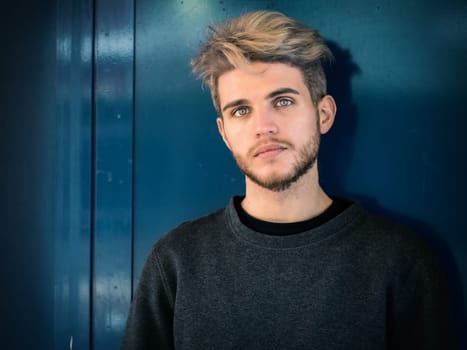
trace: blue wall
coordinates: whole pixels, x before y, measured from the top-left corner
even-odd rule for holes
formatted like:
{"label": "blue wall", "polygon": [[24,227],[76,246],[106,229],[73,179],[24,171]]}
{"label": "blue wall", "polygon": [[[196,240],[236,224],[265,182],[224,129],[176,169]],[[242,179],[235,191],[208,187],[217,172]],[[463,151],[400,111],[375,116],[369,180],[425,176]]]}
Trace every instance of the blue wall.
{"label": "blue wall", "polygon": [[13,6],[2,5],[0,24],[1,42],[2,49],[0,69],[1,89],[0,122],[0,219],[1,225],[0,264],[1,273],[0,312],[0,348],[5,349],[49,349],[53,348],[54,310],[54,258],[55,218],[54,214],[55,180],[57,153],[55,142],[57,135],[57,128],[55,116],[55,2],[35,3],[19,1]]}
{"label": "blue wall", "polygon": [[177,224],[225,205],[232,194],[243,192],[243,179],[218,135],[209,93],[190,73],[189,61],[204,33],[207,24],[254,9],[277,9],[321,30],[335,54],[337,63],[328,70],[330,92],[337,98],[338,112],[334,129],[324,137],[320,159],[321,183],[329,193],[355,198],[369,209],[405,224],[420,232],[441,256],[450,277],[459,329],[467,327],[465,318],[467,278],[467,225],[463,219],[467,189],[465,184],[467,85],[467,3],[463,1],[352,1],[239,1],[63,0],[36,2],[23,0],[2,8],[0,26],[2,53],[0,69],[2,82],[0,114],[0,211],[2,225],[0,251],[1,278],[0,327],[2,349],[65,349],[73,338],[73,349],[114,349],[119,342],[133,289],[150,246],[162,235]]}

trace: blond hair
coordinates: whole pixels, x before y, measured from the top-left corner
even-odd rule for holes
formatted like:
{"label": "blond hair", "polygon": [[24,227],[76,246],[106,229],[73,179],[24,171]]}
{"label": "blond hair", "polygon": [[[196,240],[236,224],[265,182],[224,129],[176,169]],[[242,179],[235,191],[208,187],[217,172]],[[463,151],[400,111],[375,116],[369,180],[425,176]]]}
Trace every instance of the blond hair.
{"label": "blond hair", "polygon": [[216,110],[220,114],[220,104],[217,89],[217,84],[219,76],[226,72],[252,62],[283,63],[297,68],[301,71],[306,85],[315,104],[326,94],[326,80],[323,67],[323,61],[332,59],[332,54],[317,30],[308,27],[296,20],[288,17],[279,12],[267,11],[258,11],[248,13],[218,25],[208,26],[207,41],[201,45],[199,54],[191,60],[192,69],[209,87]]}

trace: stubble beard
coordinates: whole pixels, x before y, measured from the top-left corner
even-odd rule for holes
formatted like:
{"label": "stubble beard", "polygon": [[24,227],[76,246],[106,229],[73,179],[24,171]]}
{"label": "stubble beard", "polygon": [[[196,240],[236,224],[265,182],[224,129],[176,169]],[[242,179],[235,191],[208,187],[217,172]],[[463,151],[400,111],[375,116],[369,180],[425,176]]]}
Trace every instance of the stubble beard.
{"label": "stubble beard", "polygon": [[[320,137],[319,131],[311,138],[309,143],[306,144],[298,150],[292,169],[289,173],[282,175],[272,174],[266,177],[262,177],[255,173],[253,169],[249,166],[248,161],[240,155],[232,154],[241,172],[257,185],[274,192],[281,192],[288,189],[304,175],[315,165],[319,151]],[[293,146],[288,143],[289,147],[288,150],[293,150]]]}

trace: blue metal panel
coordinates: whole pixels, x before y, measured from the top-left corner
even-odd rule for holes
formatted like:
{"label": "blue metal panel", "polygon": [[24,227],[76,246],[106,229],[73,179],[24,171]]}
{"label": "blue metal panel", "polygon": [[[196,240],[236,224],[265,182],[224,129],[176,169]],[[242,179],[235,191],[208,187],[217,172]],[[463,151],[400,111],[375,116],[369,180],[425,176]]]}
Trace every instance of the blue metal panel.
{"label": "blue metal panel", "polygon": [[95,16],[95,109],[94,200],[94,215],[92,308],[93,312],[92,323],[92,345],[94,349],[118,349],[121,334],[124,328],[131,297],[132,244],[133,154],[133,53],[134,19],[133,0],[104,0],[96,3]]}
{"label": "blue metal panel", "polygon": [[0,14],[0,79],[1,83],[0,104],[0,279],[0,348],[5,350],[18,349],[52,349],[54,340],[54,244],[56,225],[56,179],[58,164],[57,138],[59,134],[55,110],[55,82],[56,66],[55,35],[56,6],[55,1],[40,2],[34,1],[2,2]]}
{"label": "blue metal panel", "polygon": [[463,133],[466,129],[467,91],[465,82],[467,51],[465,44],[467,9],[466,1],[394,1],[389,4],[364,0],[351,2],[339,1],[202,1],[158,2],[143,0],[137,2],[136,81],[136,154],[138,162],[135,174],[135,278],[137,278],[149,248],[158,237],[179,222],[224,205],[231,194],[243,192],[242,177],[236,170],[216,131],[215,116],[207,90],[201,91],[199,82],[190,77],[188,62],[204,32],[205,27],[212,22],[258,8],[279,10],[319,29],[329,41],[336,56],[336,65],[330,72],[330,90],[336,97],[339,108],[336,123],[330,134],[324,137],[320,160],[321,180],[328,193],[354,197],[370,209],[410,226],[424,234],[442,256],[450,275],[460,329],[465,326],[465,307],[467,276],[466,238],[467,226],[462,216],[467,195],[465,162],[467,147]]}
{"label": "blue metal panel", "polygon": [[58,171],[55,178],[57,191],[57,226],[55,244],[55,349],[90,349],[90,326],[91,296],[90,292],[91,250],[91,162],[92,108],[92,94],[93,84],[92,75],[93,1],[60,0],[57,7],[57,124],[59,130],[58,149]]}

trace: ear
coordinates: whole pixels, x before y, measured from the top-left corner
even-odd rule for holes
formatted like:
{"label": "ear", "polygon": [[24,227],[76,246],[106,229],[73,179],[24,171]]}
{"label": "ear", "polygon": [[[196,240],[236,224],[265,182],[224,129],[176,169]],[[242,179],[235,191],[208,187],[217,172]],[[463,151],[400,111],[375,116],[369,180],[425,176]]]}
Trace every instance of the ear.
{"label": "ear", "polygon": [[225,144],[230,151],[231,149],[225,133],[224,124],[222,117],[219,117],[216,119],[218,130]]}
{"label": "ear", "polygon": [[320,118],[319,125],[320,129],[320,133],[323,134],[327,133],[331,128],[334,122],[335,117],[337,108],[335,101],[333,97],[329,95],[325,95],[319,102],[317,108],[319,112]]}

